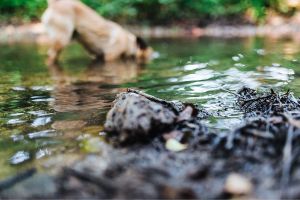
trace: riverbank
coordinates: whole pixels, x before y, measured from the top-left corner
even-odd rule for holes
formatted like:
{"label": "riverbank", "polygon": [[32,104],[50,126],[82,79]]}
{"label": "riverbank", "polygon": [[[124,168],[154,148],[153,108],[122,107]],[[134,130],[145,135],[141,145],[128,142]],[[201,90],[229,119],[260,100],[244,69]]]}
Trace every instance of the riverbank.
{"label": "riverbank", "polygon": [[106,119],[104,135],[108,143],[100,140],[95,141],[98,151],[75,161],[71,164],[62,163],[62,168],[54,175],[45,174],[32,168],[0,182],[0,197],[5,199],[24,198],[48,198],[63,199],[67,198],[138,199],[142,198],[155,199],[229,199],[239,198],[246,199],[299,199],[299,147],[299,111],[300,107],[299,102],[290,92],[282,93],[277,93],[273,91],[261,93],[249,88],[243,88],[235,93],[236,99],[235,107],[244,113],[245,124],[225,135],[220,132],[210,132],[202,121],[211,114],[190,104],[185,104],[178,101],[166,101],[136,90],[129,90],[118,95]]}
{"label": "riverbank", "polygon": [[[153,27],[131,26],[124,26],[135,34],[143,37],[150,38],[176,38],[191,37],[195,38],[207,36],[210,37],[219,37],[223,38],[234,37],[267,36],[274,38],[286,37],[290,37],[297,40],[300,40],[300,24],[294,23],[277,24],[271,24],[259,26],[251,25],[210,25],[204,28],[194,27],[182,27],[178,26],[166,27],[159,26]],[[39,23],[34,23],[32,24],[28,24],[17,26],[12,25],[4,26],[0,27],[0,43],[4,44],[7,43],[29,43],[46,44],[50,42],[45,32],[43,25]]]}

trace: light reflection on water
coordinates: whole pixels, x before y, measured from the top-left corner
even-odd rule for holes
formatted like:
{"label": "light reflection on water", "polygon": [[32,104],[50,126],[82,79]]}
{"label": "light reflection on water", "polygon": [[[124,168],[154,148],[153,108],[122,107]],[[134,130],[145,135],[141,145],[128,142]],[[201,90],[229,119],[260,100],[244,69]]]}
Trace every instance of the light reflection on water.
{"label": "light reflection on water", "polygon": [[165,99],[175,99],[199,104],[215,116],[205,121],[208,126],[217,131],[225,131],[240,125],[242,114],[234,107],[235,97],[229,91],[234,92],[243,86],[265,89],[272,87],[279,90],[290,88],[300,96],[299,81],[299,46],[288,40],[270,40],[259,38],[235,39],[221,39],[204,38],[200,40],[154,40],[150,42],[159,56],[153,62],[146,66],[140,66],[133,62],[114,62],[104,64],[100,62],[91,62],[84,51],[77,45],[72,45],[63,53],[61,65],[48,68],[43,64],[46,52],[46,48],[31,46],[5,46],[6,51],[0,51],[0,110],[0,129],[1,133],[0,142],[0,153],[2,160],[0,160],[0,178],[13,173],[20,168],[35,165],[37,160],[49,158],[57,154],[80,153],[86,153],[82,149],[96,149],[84,146],[90,143],[84,141],[90,138],[100,138],[99,134],[103,129],[103,124],[106,114],[116,94],[127,87],[136,87],[142,89],[146,92]]}

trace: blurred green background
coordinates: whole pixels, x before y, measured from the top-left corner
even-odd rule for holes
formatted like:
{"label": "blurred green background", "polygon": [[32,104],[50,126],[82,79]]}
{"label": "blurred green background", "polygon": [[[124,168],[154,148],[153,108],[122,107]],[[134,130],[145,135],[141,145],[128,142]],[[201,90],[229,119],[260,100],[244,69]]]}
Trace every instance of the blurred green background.
{"label": "blurred green background", "polygon": [[[250,17],[252,22],[257,23],[263,22],[266,15],[266,11],[272,10],[285,15],[292,15],[294,11],[294,8],[289,7],[287,2],[291,0],[207,0],[81,0],[93,8],[99,13],[108,18],[123,23],[131,24],[154,25],[163,25],[177,23],[195,22],[200,23],[207,21],[225,19],[243,19],[246,14]],[[40,20],[39,19],[47,4],[46,0],[0,0],[0,22],[5,23],[21,23]]]}

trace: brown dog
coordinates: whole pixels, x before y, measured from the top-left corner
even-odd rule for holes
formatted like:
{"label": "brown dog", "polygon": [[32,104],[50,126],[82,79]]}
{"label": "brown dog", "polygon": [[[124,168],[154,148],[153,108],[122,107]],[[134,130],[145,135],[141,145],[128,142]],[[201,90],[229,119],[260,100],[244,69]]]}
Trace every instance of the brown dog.
{"label": "brown dog", "polygon": [[149,59],[152,53],[152,50],[141,38],[137,37],[117,24],[111,21],[105,19],[99,15],[93,10],[79,1],[80,0],[48,0],[48,7],[42,17],[42,21],[51,40],[51,47],[48,52],[48,64],[52,64],[56,62],[61,51],[71,40],[74,36],[91,54],[104,58],[105,61],[109,61],[117,59],[121,57],[132,57],[137,59],[138,61],[143,62]]}

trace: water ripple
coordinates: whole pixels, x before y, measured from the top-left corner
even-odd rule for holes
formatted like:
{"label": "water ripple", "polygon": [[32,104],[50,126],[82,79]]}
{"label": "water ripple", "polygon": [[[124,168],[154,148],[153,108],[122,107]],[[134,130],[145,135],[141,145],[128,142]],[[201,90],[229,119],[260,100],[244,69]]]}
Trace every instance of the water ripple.
{"label": "water ripple", "polygon": [[40,118],[35,119],[31,125],[33,127],[43,126],[51,122],[51,117],[38,117]]}
{"label": "water ripple", "polygon": [[11,119],[7,121],[7,124],[12,125],[21,124],[27,122],[25,120],[19,119]]}
{"label": "water ripple", "polygon": [[17,153],[12,156],[9,160],[10,163],[14,165],[16,165],[24,162],[30,159],[30,155],[29,152],[23,151],[18,151]]}
{"label": "water ripple", "polygon": [[45,130],[43,131],[31,133],[28,134],[28,136],[30,139],[45,138],[53,137],[57,136],[57,132],[54,130]]}

